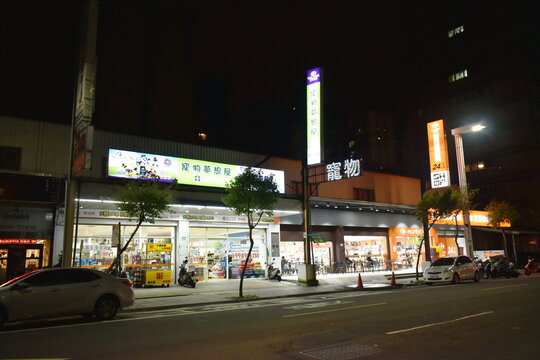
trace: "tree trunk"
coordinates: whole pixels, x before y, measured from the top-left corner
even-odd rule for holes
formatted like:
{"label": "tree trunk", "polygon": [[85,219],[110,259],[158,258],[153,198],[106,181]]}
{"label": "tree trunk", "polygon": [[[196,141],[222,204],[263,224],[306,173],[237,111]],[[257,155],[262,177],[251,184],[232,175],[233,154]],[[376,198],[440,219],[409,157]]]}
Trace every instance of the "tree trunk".
{"label": "tree trunk", "polygon": [[455,241],[457,253],[458,255],[462,255],[460,254],[459,253],[458,236],[458,232],[459,228],[458,226],[457,213],[455,216]]}
{"label": "tree trunk", "polygon": [[[415,272],[416,281],[420,280],[419,279],[418,273],[419,261],[421,254],[421,252],[424,240],[425,240],[425,236],[423,236],[420,244],[418,248],[418,252],[416,266],[416,274]],[[428,233],[429,235],[429,232]]]}
{"label": "tree trunk", "polygon": [[249,235],[250,245],[248,253],[241,274],[240,282],[239,287],[239,297],[242,298],[243,296],[243,282],[247,266],[248,266],[248,262],[250,258],[253,246],[254,246],[254,241],[252,237],[252,231],[253,229],[250,225],[249,230]]}
{"label": "tree trunk", "polygon": [[[129,239],[123,247],[119,250],[117,255],[110,266],[107,270],[106,273],[111,273],[114,268],[115,267],[119,265],[119,263],[120,257],[127,248],[134,236],[145,219],[144,215],[142,215],[139,219],[138,223],[135,229],[131,235]],[[122,269],[118,269],[118,275],[121,275],[119,274],[121,270]]]}
{"label": "tree trunk", "polygon": [[503,228],[501,227],[499,228],[502,234],[503,238],[505,254],[509,259],[510,256],[508,255],[510,255],[508,251],[507,241],[505,232]]}

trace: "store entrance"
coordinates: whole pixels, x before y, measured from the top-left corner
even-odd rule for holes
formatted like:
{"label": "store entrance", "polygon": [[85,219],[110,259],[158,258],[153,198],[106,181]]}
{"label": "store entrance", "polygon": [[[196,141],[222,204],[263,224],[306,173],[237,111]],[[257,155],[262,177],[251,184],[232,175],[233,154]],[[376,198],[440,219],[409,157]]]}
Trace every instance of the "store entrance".
{"label": "store entrance", "polygon": [[195,271],[199,281],[215,279],[236,279],[240,278],[242,270],[246,266],[245,278],[256,277],[264,277],[265,251],[264,243],[266,231],[261,229],[254,229],[253,234],[254,244],[249,263],[245,266],[245,261],[249,248],[249,230],[244,228],[232,228],[210,227],[205,228],[193,227],[189,231],[188,258],[188,266]]}
{"label": "store entrance", "polygon": [[43,244],[10,244],[12,245],[3,244],[0,248],[0,284],[31,271],[42,268],[43,264]]}

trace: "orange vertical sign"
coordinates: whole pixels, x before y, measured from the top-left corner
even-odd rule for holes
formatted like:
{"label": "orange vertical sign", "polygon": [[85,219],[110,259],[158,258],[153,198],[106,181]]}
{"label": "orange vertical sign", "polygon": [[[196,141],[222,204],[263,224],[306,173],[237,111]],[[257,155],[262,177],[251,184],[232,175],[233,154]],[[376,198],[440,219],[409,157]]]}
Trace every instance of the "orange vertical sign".
{"label": "orange vertical sign", "polygon": [[444,123],[442,119],[427,123],[430,162],[431,184],[432,188],[446,187],[450,185],[449,169],[448,152],[446,138],[444,130]]}

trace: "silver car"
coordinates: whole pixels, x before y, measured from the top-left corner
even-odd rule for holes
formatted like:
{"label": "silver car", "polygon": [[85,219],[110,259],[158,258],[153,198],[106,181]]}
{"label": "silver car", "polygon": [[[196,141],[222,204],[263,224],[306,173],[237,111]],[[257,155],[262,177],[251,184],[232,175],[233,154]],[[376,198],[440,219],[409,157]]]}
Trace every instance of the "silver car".
{"label": "silver car", "polygon": [[52,268],[33,271],[11,280],[0,286],[0,327],[4,322],[8,322],[72,315],[91,315],[101,320],[107,320],[113,318],[120,309],[130,306],[134,303],[134,294],[131,282],[126,278],[120,278],[98,270],[79,268]]}
{"label": "silver car", "polygon": [[436,260],[426,269],[424,271],[423,276],[426,284],[430,285],[434,283],[445,282],[459,283],[462,280],[472,280],[476,282],[480,280],[480,275],[476,265],[468,256],[458,256],[454,257],[443,257]]}

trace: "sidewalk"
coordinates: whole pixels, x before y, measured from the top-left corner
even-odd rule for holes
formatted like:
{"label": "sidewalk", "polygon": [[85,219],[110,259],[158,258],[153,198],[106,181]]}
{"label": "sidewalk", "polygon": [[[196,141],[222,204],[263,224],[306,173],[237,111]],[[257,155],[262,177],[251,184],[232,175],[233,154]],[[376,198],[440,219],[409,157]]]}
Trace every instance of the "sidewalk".
{"label": "sidewalk", "polygon": [[[358,274],[334,274],[317,276],[319,286],[308,287],[297,284],[297,276],[285,276],[281,282],[274,280],[249,278],[244,280],[243,287],[243,296],[256,295],[258,299],[263,299],[349,291],[394,289],[401,286],[407,285],[415,278],[414,273],[406,272],[395,272],[396,287],[391,285],[391,272],[362,273],[361,276],[363,288],[357,290],[358,280]],[[134,288],[136,303],[123,311],[135,311],[164,309],[192,305],[198,305],[239,301],[233,298],[238,296],[239,280],[211,280],[197,283],[196,288],[181,287],[175,284],[168,287],[144,288]]]}

